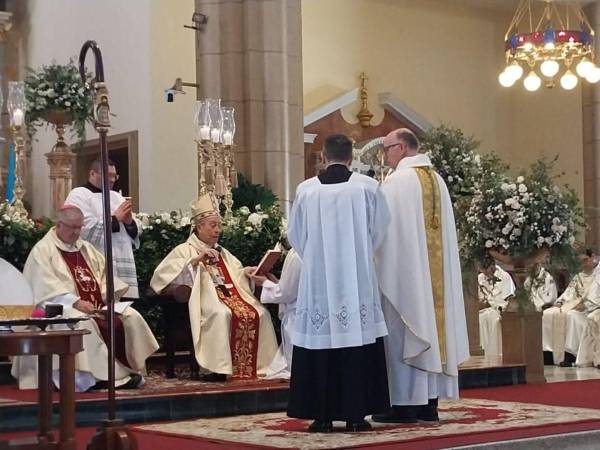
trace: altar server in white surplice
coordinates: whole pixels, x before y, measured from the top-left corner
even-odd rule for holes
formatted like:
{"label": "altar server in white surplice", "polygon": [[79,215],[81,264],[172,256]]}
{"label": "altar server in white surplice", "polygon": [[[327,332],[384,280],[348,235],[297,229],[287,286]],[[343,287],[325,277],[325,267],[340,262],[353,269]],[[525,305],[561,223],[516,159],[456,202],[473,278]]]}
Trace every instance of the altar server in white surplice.
{"label": "altar server in white surplice", "polygon": [[279,304],[279,318],[281,322],[281,343],[276,356],[266,371],[266,378],[289,378],[291,373],[292,355],[293,347],[291,337],[293,331],[300,275],[302,267],[301,260],[295,250],[291,248],[285,259],[279,281],[270,274],[266,276],[250,276],[256,285],[262,286],[260,301],[264,303]]}
{"label": "altar server in white surplice", "polygon": [[218,202],[212,194],[204,194],[192,206],[192,232],[187,241],[175,247],[156,268],[150,283],[155,292],[176,292],[182,287],[188,290],[189,301],[188,306],[192,336],[196,359],[200,366],[213,372],[204,375],[204,381],[225,381],[228,375],[235,379],[255,379],[266,374],[266,369],[273,360],[277,350],[277,342],[269,311],[252,295],[248,278],[240,261],[226,249],[217,244],[222,230]]}
{"label": "altar server in white surplice", "polygon": [[[106,291],[105,274],[105,258],[90,243],[79,239],[84,220],[81,211],[73,205],[65,205],[57,214],[57,224],[32,249],[25,264],[24,275],[31,285],[36,305],[42,309],[49,304],[59,304],[63,306],[63,316],[68,318],[86,316],[105,306]],[[115,385],[122,388],[135,388],[141,386],[147,358],[160,347],[143,317],[132,306],[128,307],[115,316]],[[89,330],[91,334],[83,335],[83,351],[75,355],[76,391],[84,391],[94,386],[105,387],[108,376],[108,350],[106,344],[108,334],[107,319],[97,316],[92,319],[79,322],[77,327]],[[37,387],[36,357],[24,356],[13,359],[12,375],[18,379],[20,389],[32,389]],[[127,285],[115,277],[115,295],[117,300],[128,290]],[[53,378],[58,386],[58,357],[53,360]]]}
{"label": "altar server in white surplice", "polygon": [[[141,223],[133,217],[131,201],[112,189],[118,177],[114,162],[110,161],[108,175],[109,179],[112,237],[114,275],[130,287],[123,297],[134,299],[139,298],[138,285],[133,249],[139,248],[142,229]],[[84,227],[81,233],[81,238],[91,243],[99,252],[104,253],[103,203],[101,185],[102,181],[101,172],[101,159],[96,159],[90,165],[88,181],[84,186],[74,188],[69,194],[64,203],[77,206],[84,213]]]}
{"label": "altar server in white surplice", "polygon": [[582,271],[573,277],[567,288],[557,300],[554,307],[546,309],[543,313],[543,349],[553,353],[553,360],[555,364],[565,364],[565,351],[569,354],[566,364],[570,365],[577,355],[586,323],[585,318],[587,309],[590,313],[596,309],[596,304],[600,302],[597,298],[599,293],[598,284],[600,280],[600,268],[596,254],[590,249],[585,249],[579,257]]}
{"label": "altar server in white surplice", "polygon": [[486,356],[491,357],[496,357],[502,355],[502,341],[501,326],[500,322],[501,316],[500,312],[506,308],[509,298],[515,295],[515,285],[510,274],[505,271],[500,267],[490,258],[483,262],[482,271],[478,276],[479,292],[479,300],[482,308],[479,312],[479,320],[480,342]]}
{"label": "altar server in white surplice", "polygon": [[332,430],[332,420],[346,421],[346,431],[365,431],[372,427],[363,417],[390,407],[382,336],[388,334],[381,308],[380,297],[374,263],[374,252],[378,247],[389,222],[389,215],[385,200],[375,179],[348,170],[352,160],[352,142],[344,135],[333,135],[326,139],[323,155],[327,165],[324,173],[305,181],[298,186],[289,221],[288,239],[303,261],[300,279],[294,330],[292,334],[293,354],[288,411],[290,417],[313,419],[308,431],[327,432]]}
{"label": "altar server in white surplice", "polygon": [[550,307],[557,301],[557,287],[554,278],[540,263],[536,263],[533,268],[533,275],[529,275],[525,281],[524,288],[530,291],[530,299],[534,304],[537,311],[541,311]]}
{"label": "altar server in white surplice", "polygon": [[390,209],[391,222],[377,256],[377,265],[382,293],[383,308],[389,333],[385,341],[392,409],[384,414],[373,416],[374,420],[385,422],[414,422],[418,420],[439,421],[437,410],[438,398],[458,398],[458,365],[469,359],[469,351],[455,221],[450,197],[444,181],[434,170],[428,156],[418,153],[419,145],[417,137],[409,129],[399,129],[388,134],[384,140],[385,165],[396,169],[381,185]]}

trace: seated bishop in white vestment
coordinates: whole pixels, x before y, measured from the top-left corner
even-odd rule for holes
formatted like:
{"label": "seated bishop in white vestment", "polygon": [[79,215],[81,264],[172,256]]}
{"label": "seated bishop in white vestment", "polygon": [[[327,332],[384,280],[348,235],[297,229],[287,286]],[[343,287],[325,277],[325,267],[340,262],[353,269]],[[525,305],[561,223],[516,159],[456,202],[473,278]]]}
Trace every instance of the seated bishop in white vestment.
{"label": "seated bishop in white vestment", "polygon": [[480,342],[486,357],[499,357],[502,353],[501,311],[505,309],[508,303],[508,299],[515,295],[515,285],[509,273],[504,270],[492,261],[483,267],[482,272],[478,275],[479,293],[479,300],[482,308],[479,312]]}
{"label": "seated bishop in white vestment", "polygon": [[[41,309],[50,304],[59,304],[63,306],[63,317],[75,317],[88,316],[106,305],[105,258],[90,244],[79,238],[84,219],[80,209],[71,205],[66,205],[57,213],[57,223],[33,248],[29,255],[24,268],[24,275],[32,288],[36,305]],[[144,319],[133,307],[129,306],[115,317],[115,386],[120,387],[134,388],[142,385],[146,359],[160,347]],[[91,331],[83,339],[83,351],[75,355],[76,391],[86,391],[100,381],[108,380],[107,320],[98,316],[93,319],[79,322],[77,327]],[[37,358],[29,356],[13,358],[12,375],[19,380],[20,389],[32,389],[37,387]],[[128,286],[115,277],[115,295],[117,300],[127,291]],[[58,360],[56,356],[53,361],[53,380],[58,387]]]}
{"label": "seated bishop in white vestment", "polygon": [[552,352],[554,363],[558,365],[565,361],[565,351],[577,357],[587,322],[586,317],[595,310],[600,302],[597,297],[599,292],[598,287],[600,280],[600,266],[594,252],[588,249],[579,256],[582,271],[573,277],[567,288],[557,300],[554,307],[546,309],[543,313],[543,351]]}
{"label": "seated bishop in white vestment", "polygon": [[276,355],[266,372],[266,378],[289,378],[291,373],[293,345],[291,339],[295,321],[296,305],[300,277],[302,266],[300,258],[294,249],[290,249],[284,261],[280,279],[263,276],[250,276],[256,285],[262,286],[260,301],[264,303],[279,304],[279,318],[281,322],[281,342]]}
{"label": "seated bishop in white vestment", "polygon": [[[112,236],[113,261],[114,273],[119,279],[127,284],[129,288],[123,297],[135,299],[139,297],[137,276],[133,250],[139,248],[142,229],[141,223],[133,217],[131,201],[112,189],[118,176],[114,163],[110,160],[108,175],[109,180]],[[103,206],[101,184],[101,161],[97,158],[90,166],[88,180],[85,185],[72,189],[64,203],[77,206],[84,213],[84,226],[81,233],[81,238],[91,243],[100,253],[104,254]]]}
{"label": "seated bishop in white vestment", "polygon": [[248,278],[240,261],[224,248],[217,245],[221,230],[221,222],[216,199],[207,193],[198,199],[192,206],[193,229],[187,241],[174,248],[163,260],[156,269],[151,280],[151,287],[157,293],[173,290],[180,286],[188,286],[191,290],[188,306],[195,354],[198,364],[211,372],[205,381],[224,381],[229,374],[234,379],[252,379],[265,375],[277,351],[277,341],[269,312],[252,294]]}

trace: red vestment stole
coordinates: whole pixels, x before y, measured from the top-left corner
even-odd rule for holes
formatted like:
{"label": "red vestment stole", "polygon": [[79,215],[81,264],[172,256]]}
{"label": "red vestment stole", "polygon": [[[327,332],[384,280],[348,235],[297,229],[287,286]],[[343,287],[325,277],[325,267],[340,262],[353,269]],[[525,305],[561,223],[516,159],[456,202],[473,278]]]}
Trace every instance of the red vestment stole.
{"label": "red vestment stole", "polygon": [[225,284],[214,285],[219,298],[231,311],[230,349],[233,369],[232,379],[253,379],[257,377],[257,359],[259,339],[259,329],[260,321],[258,311],[241,297],[233,282],[222,257],[220,257],[215,267],[217,267]]}
{"label": "red vestment stole", "polygon": [[[69,269],[72,276],[75,282],[79,296],[82,300],[93,304],[95,308],[99,310],[105,305],[102,299],[100,287],[87,262],[80,251],[69,252],[59,249],[62,256]],[[118,360],[127,367],[131,367],[127,359],[125,343],[125,334],[123,325],[120,315],[115,315],[114,325],[115,329],[115,355]],[[102,317],[95,316],[94,319],[101,333],[104,342],[108,344],[109,335],[108,320]]]}

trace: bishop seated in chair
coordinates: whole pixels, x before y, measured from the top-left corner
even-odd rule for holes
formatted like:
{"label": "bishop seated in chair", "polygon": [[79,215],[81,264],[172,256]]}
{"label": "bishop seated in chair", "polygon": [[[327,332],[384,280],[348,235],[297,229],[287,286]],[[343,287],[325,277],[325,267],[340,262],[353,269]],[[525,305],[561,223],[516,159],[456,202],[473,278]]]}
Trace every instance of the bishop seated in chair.
{"label": "bishop seated in chair", "polygon": [[173,293],[178,300],[185,299],[189,292],[189,307],[190,322],[196,359],[201,367],[212,372],[204,376],[204,381],[225,381],[228,374],[234,379],[252,379],[263,375],[276,354],[277,343],[269,312],[252,294],[248,278],[240,261],[228,251],[217,244],[221,231],[221,222],[217,203],[213,195],[207,194],[198,199],[192,206],[193,229],[187,241],[173,249],[157,267],[151,281],[151,287],[157,293]]}
{"label": "bishop seated in chair", "polygon": [[[62,305],[64,318],[93,315],[93,319],[79,322],[78,327],[88,329],[91,333],[83,337],[84,350],[75,356],[76,391],[85,391],[93,387],[105,387],[108,376],[108,351],[106,343],[109,331],[106,318],[102,311],[106,301],[105,262],[104,256],[89,243],[80,239],[84,218],[80,209],[72,205],[65,205],[57,213],[57,223],[33,248],[28,257],[23,272],[32,289],[36,306],[41,309],[49,305]],[[142,316],[129,305],[115,316],[115,386],[123,388],[136,388],[142,385],[146,359],[159,348],[157,341]],[[37,387],[37,375],[36,358],[31,356],[13,358],[12,375],[18,379],[20,389],[33,389]],[[114,277],[116,301],[128,290],[129,286]],[[58,387],[58,361],[53,361],[53,380]]]}

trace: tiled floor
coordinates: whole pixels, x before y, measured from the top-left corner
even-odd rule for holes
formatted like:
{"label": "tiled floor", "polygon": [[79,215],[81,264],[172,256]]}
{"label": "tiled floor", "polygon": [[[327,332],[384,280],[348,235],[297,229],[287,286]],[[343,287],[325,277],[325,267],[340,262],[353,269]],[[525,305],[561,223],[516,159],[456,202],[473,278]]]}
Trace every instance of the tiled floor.
{"label": "tiled floor", "polygon": [[547,382],[575,381],[593,379],[600,379],[600,369],[589,367],[585,368],[550,366],[545,366],[544,374]]}

